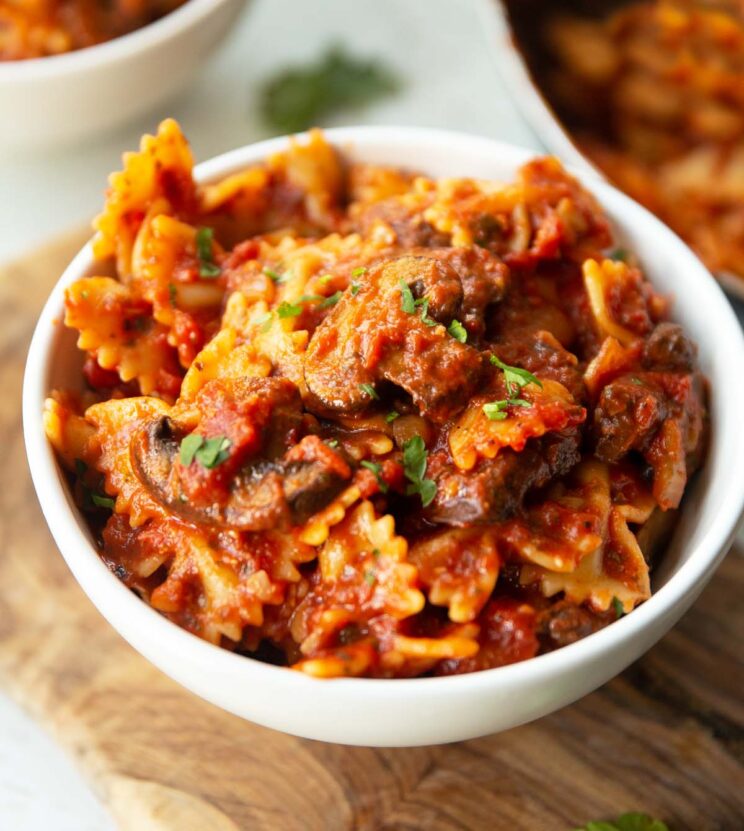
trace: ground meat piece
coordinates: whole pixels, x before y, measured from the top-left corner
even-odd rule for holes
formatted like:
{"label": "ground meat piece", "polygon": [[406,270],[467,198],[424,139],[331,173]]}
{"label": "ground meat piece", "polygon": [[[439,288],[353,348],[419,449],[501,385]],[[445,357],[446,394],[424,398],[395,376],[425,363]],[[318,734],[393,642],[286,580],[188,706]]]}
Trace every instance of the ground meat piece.
{"label": "ground meat piece", "polygon": [[453,466],[443,452],[430,454],[427,475],[437,483],[437,492],[434,500],[425,515],[432,522],[461,527],[473,524],[490,523],[506,520],[519,510],[526,494],[530,489],[544,486],[552,477],[566,474],[579,460],[580,435],[576,429],[560,434],[549,435],[528,444],[523,451],[518,453],[508,448],[504,449],[492,460],[482,460],[474,470],[464,472]]}
{"label": "ground meat piece", "polygon": [[436,422],[446,421],[464,407],[480,379],[485,363],[484,356],[468,344],[461,343],[434,320],[425,320],[423,306],[407,309],[404,290],[413,287],[418,291],[441,282],[443,287],[434,297],[435,312],[440,315],[461,297],[462,290],[452,269],[434,258],[408,256],[379,264],[371,269],[356,297],[348,292],[315,331],[306,351],[305,378],[309,393],[306,405],[320,413],[342,412],[346,414],[364,410],[374,402],[370,387],[380,396],[377,386],[388,382],[408,393],[421,414]]}
{"label": "ground meat piece", "polygon": [[412,210],[396,197],[363,207],[355,218],[352,227],[366,237],[373,232],[374,226],[381,222],[387,224],[395,233],[397,244],[402,249],[441,247],[450,245],[449,236],[436,230],[433,226],[423,219],[418,209]]}
{"label": "ground meat piece", "polygon": [[635,376],[622,376],[604,387],[594,414],[594,425],[597,438],[595,454],[603,461],[614,462],[633,449],[643,452],[647,447],[668,415],[668,409],[663,392],[648,385]]}
{"label": "ground meat piece", "polygon": [[642,359],[645,368],[656,371],[681,372],[693,372],[697,362],[697,347],[685,335],[681,326],[668,322],[658,324],[645,342]]}
{"label": "ground meat piece", "polygon": [[549,607],[539,613],[536,622],[536,627],[542,648],[547,652],[573,643],[599,630],[613,621],[616,616],[614,611],[600,614],[566,600]]}

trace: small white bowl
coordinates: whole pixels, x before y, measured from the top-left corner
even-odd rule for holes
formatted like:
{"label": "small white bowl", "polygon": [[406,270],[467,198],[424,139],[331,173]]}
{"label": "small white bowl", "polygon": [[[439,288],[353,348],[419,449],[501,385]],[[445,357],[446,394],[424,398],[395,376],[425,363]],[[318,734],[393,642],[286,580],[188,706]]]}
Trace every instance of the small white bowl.
{"label": "small white bowl", "polygon": [[[257,723],[300,736],[350,744],[385,746],[410,746],[462,740],[507,729],[542,716],[577,699],[615,676],[664,635],[695,599],[730,546],[744,503],[744,433],[741,429],[744,387],[736,378],[744,362],[744,336],[718,285],[684,244],[647,211],[605,183],[591,178],[587,183],[605,207],[625,245],[638,254],[656,288],[676,297],[675,316],[700,346],[700,364],[710,380],[712,440],[706,463],[688,491],[676,535],[654,576],[654,594],[645,604],[605,629],[563,649],[517,664],[462,676],[400,680],[344,679],[320,680],[243,657],[201,641],[158,614],[123,585],[102,563],[83,517],[76,507],[42,427],[43,400],[53,386],[80,386],[81,358],[75,347],[75,333],[62,326],[64,287],[96,268],[89,244],[79,253],[57,283],[41,315],[30,347],[23,391],[24,430],[29,463],[39,500],[53,535],[72,572],[102,614],[134,648],[182,685],[218,706]],[[435,176],[472,176],[511,181],[517,167],[534,153],[489,140],[455,133],[413,128],[364,127],[328,130],[327,138],[357,160],[421,170]],[[215,180],[286,147],[286,137],[245,147],[199,165],[196,174],[200,181]]]}
{"label": "small white bowl", "polygon": [[185,4],[157,21],[123,36],[91,47],[59,55],[18,61],[0,62],[0,150],[52,146],[85,138],[112,128],[153,109],[188,84],[195,72],[232,27],[246,0],[188,0]]}

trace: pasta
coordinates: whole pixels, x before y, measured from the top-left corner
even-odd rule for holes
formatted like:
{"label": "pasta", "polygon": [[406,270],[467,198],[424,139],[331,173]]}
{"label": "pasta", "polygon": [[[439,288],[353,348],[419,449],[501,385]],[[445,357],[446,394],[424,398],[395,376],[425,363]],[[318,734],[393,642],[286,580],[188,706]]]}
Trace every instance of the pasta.
{"label": "pasta", "polygon": [[524,660],[601,629],[649,597],[651,555],[661,544],[690,477],[703,460],[706,437],[705,387],[692,345],[635,263],[614,260],[612,231],[598,203],[552,159],[535,159],[508,185],[465,179],[442,180],[348,161],[317,131],[263,162],[214,184],[195,184],[189,148],[176,122],[166,120],[112,178],[94,245],[107,276],[85,276],[66,289],[65,318],[85,356],[79,390],[54,390],[46,404],[45,427],[112,572],[161,614],[196,635],[225,648],[320,678],[340,676],[403,677],[471,672]]}
{"label": "pasta", "polygon": [[533,71],[547,97],[574,136],[581,150],[621,188],[656,213],[689,243],[712,270],[744,275],[744,25],[742,3],[735,0],[634,0],[611,12],[599,4],[567,3],[560,10],[543,0],[516,0],[508,4]]}
{"label": "pasta", "polygon": [[56,55],[91,46],[126,34],[164,16],[182,4],[186,0],[112,0],[104,3],[87,0],[0,0],[0,61],[18,60]]}

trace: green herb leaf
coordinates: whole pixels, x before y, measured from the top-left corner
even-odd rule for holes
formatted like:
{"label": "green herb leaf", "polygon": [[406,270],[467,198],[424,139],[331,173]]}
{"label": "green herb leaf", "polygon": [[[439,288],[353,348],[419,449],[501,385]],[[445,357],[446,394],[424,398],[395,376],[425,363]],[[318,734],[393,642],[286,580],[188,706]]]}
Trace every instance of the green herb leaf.
{"label": "green herb leaf", "polygon": [[115,505],[115,501],[113,498],[103,495],[98,494],[93,492],[91,495],[91,500],[95,506],[109,509],[113,510]]}
{"label": "green herb leaf", "polygon": [[427,451],[423,439],[419,436],[415,436],[405,442],[403,446],[403,460],[405,476],[411,483],[405,491],[409,495],[419,493],[423,507],[427,507],[433,500],[436,494],[436,485],[433,480],[425,479],[427,464]]}
{"label": "green herb leaf", "polygon": [[612,603],[613,610],[615,611],[616,617],[618,619],[625,615],[624,607],[621,601],[615,596],[613,596]]}
{"label": "green herb leaf", "polygon": [[231,444],[230,440],[223,436],[219,436],[205,439],[200,447],[194,453],[196,460],[206,468],[211,469],[223,462],[228,458]]}
{"label": "green herb leaf", "polygon": [[382,477],[382,464],[366,460],[364,460],[359,464],[363,467],[373,472],[382,493],[387,493],[389,489],[388,485]]}
{"label": "green herb leaf", "polygon": [[428,316],[429,298],[422,298],[415,301],[415,306],[421,307],[421,319],[424,324],[429,327],[437,326],[437,321]]}
{"label": "green herb leaf", "polygon": [[360,106],[397,90],[399,86],[397,78],[379,61],[359,59],[339,47],[333,47],[315,63],[282,71],[270,79],[261,90],[260,104],[263,118],[280,133],[298,132],[320,123],[324,116],[342,108]]}
{"label": "green herb leaf", "polygon": [[370,569],[365,571],[364,575],[364,579],[366,583],[370,586],[374,586],[377,580],[375,573],[373,570]]}
{"label": "green herb leaf", "polygon": [[652,818],[648,814],[636,812],[632,812],[621,815],[616,821],[592,821],[574,831],[669,831],[668,826],[660,820]]}
{"label": "green herb leaf", "polygon": [[351,296],[354,297],[358,294],[361,288],[361,284],[353,280],[350,285]]}
{"label": "green herb leaf", "polygon": [[397,419],[400,415],[396,410],[392,410],[385,416],[385,420],[387,423],[391,423]]}
{"label": "green herb leaf", "polygon": [[415,312],[416,304],[411,290],[407,283],[402,278],[399,282],[401,297],[401,305],[404,312],[410,314],[414,314]]}
{"label": "green herb leaf", "polygon": [[625,262],[627,262],[629,257],[629,252],[622,248],[618,248],[609,253],[609,259]]}
{"label": "green herb leaf", "polygon": [[466,343],[467,339],[467,331],[463,325],[459,321],[455,319],[451,323],[447,330],[449,334],[461,343]]}
{"label": "green herb leaf", "polygon": [[333,275],[329,274],[325,274],[318,278],[318,280],[319,284],[325,286],[333,279]]}
{"label": "green herb leaf", "polygon": [[367,383],[359,384],[359,389],[366,393],[369,397],[375,400],[380,400],[379,395],[372,384]]}
{"label": "green herb leaf", "polygon": [[483,405],[482,410],[489,420],[504,420],[508,417],[505,408],[506,402],[502,400],[498,401],[490,402]]}
{"label": "green herb leaf", "polygon": [[177,298],[177,289],[174,283],[169,283],[169,298],[171,306],[175,307]]}
{"label": "green herb leaf", "polygon": [[295,317],[301,314],[303,310],[303,306],[298,303],[295,304],[284,301],[279,305],[277,311],[278,317],[281,319]]}
{"label": "green herb leaf", "polygon": [[356,278],[362,276],[367,273],[367,268],[363,266],[359,266],[352,270],[351,274],[352,278]]}
{"label": "green herb leaf", "polygon": [[341,298],[344,293],[340,291],[336,291],[335,293],[327,297],[325,297],[319,305],[319,309],[324,309],[329,308],[337,304]]}
{"label": "green herb leaf", "polygon": [[213,240],[214,232],[212,228],[206,227],[202,227],[197,230],[195,239],[197,252],[197,256],[199,261],[199,275],[204,278],[212,279],[220,275],[221,271],[220,267],[214,262],[213,249]]}
{"label": "green herb leaf", "polygon": [[192,462],[196,452],[202,445],[205,439],[200,434],[193,433],[188,435],[181,441],[179,458],[180,462],[183,466],[189,466]]}
{"label": "green herb leaf", "polygon": [[542,384],[536,376],[526,370],[518,367],[510,366],[504,363],[496,355],[490,355],[490,363],[503,371],[507,387],[507,393],[511,399],[517,390],[529,384],[535,384],[542,389]]}
{"label": "green herb leaf", "polygon": [[327,440],[326,443],[329,447],[333,448],[337,448],[339,446],[339,442],[337,439],[333,438]]}
{"label": "green herb leaf", "polygon": [[282,275],[273,270],[269,268],[265,267],[263,270],[263,274],[270,278],[274,283],[280,284],[286,282],[286,275]]}

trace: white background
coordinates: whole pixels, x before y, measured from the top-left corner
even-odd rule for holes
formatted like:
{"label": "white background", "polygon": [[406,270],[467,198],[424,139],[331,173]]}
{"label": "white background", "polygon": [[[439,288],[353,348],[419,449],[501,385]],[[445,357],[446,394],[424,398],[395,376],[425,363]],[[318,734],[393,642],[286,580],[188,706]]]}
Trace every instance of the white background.
{"label": "white background", "polygon": [[[331,43],[341,43],[358,56],[380,56],[399,74],[405,85],[399,94],[367,109],[342,113],[332,123],[402,124],[450,128],[495,137],[538,149],[540,145],[511,105],[497,76],[482,16],[490,0],[255,0],[223,49],[180,100],[110,136],[64,150],[0,159],[0,261],[17,256],[44,239],[87,221],[100,207],[107,174],[118,168],[121,152],[136,147],[141,133],[153,130],[162,116],[175,115],[190,139],[197,161],[269,135],[259,117],[256,91],[261,82],[279,68],[313,59]],[[0,830],[5,831],[112,831],[112,823],[64,754],[12,703],[0,695]]]}

